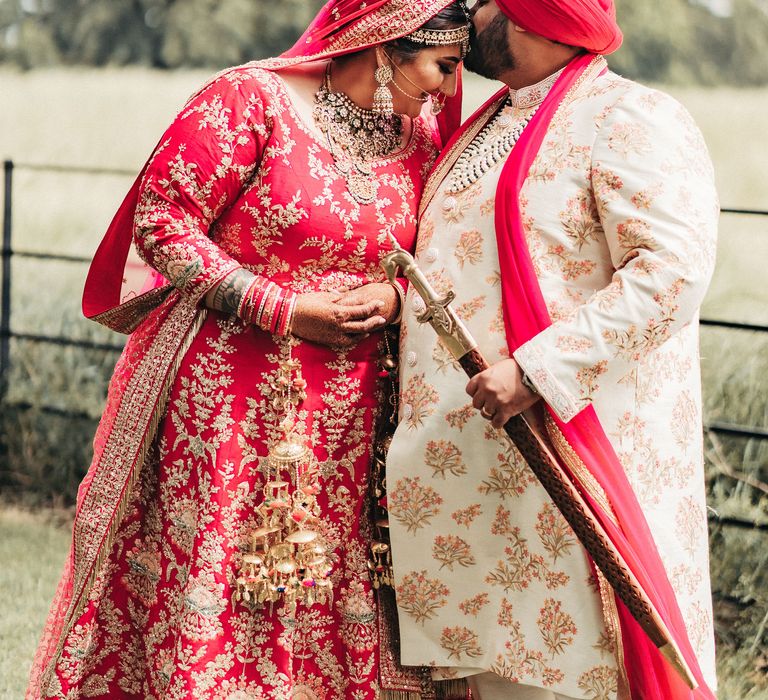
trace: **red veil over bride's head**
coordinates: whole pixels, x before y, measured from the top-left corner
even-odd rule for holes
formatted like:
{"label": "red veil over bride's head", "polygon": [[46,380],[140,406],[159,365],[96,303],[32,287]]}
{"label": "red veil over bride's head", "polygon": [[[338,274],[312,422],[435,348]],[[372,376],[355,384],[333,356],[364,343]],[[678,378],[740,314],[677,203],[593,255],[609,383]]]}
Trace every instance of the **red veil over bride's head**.
{"label": "red veil over bride's head", "polygon": [[[329,0],[295,45],[279,57],[255,62],[249,65],[269,70],[275,70],[303,63],[328,59],[366,49],[407,36],[417,30],[455,0]],[[87,277],[83,299],[83,311],[86,316],[121,332],[131,332],[137,324],[158,302],[164,290],[154,288],[165,283],[159,276],[150,277],[150,283],[146,284],[148,268],[137,262],[128,264],[132,238],[133,219],[140,183],[144,173],[143,169],[111,223],[95,255]],[[457,89],[456,96],[446,99],[444,111],[436,118],[443,144],[458,127],[461,119],[461,90]]]}
{"label": "red veil over bride's head", "polygon": [[[254,63],[249,66],[272,70],[307,62],[327,59],[365,49],[409,35],[451,4],[452,0],[331,0],[324,7],[296,44],[280,57]],[[130,332],[164,297],[170,289],[168,285],[137,295],[146,277],[147,268],[137,265],[130,275],[126,265],[131,246],[134,216],[145,165],[112,221],[94,257],[85,285],[83,308],[85,315],[121,332]],[[43,672],[55,658],[65,624],[73,619],[78,602],[84,599],[99,553],[89,550],[83,554],[89,562],[74,579],[74,554],[70,555],[45,627],[32,670],[27,698],[39,698]],[[460,97],[448,100],[440,119],[443,135],[457,128],[460,115]],[[109,501],[92,517],[105,525],[99,533],[113,533],[113,525],[117,521],[120,504]],[[93,472],[80,490],[77,519],[81,518],[84,498],[94,477]],[[105,534],[100,550],[110,550],[105,542],[113,535]],[[112,478],[113,465],[104,463]],[[85,529],[94,525],[85,518]],[[174,352],[166,348],[168,357],[173,358]],[[137,434],[149,428],[145,425]]]}
{"label": "red veil over bride's head", "polygon": [[[279,57],[266,62],[267,67],[278,68],[282,66],[330,58],[362,50],[404,37],[414,32],[442,10],[452,4],[454,0],[377,0],[373,1],[357,0],[332,0],[323,7],[310,25],[294,46]],[[438,118],[442,138],[444,143],[459,126],[461,118],[461,92],[459,88],[455,97],[447,99],[445,108]]]}
{"label": "red veil over bride's head", "polygon": [[283,54],[281,58],[290,59],[300,57],[311,60],[336,56],[367,48],[403,37],[415,31],[442,10],[452,4],[453,0],[377,0],[369,2],[362,0],[331,0],[322,9],[294,46]]}

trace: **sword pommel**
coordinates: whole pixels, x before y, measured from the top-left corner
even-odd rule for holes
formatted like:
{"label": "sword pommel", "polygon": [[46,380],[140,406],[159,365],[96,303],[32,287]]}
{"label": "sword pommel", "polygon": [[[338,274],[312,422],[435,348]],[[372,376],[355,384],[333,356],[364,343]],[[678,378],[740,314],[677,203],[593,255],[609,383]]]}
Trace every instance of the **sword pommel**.
{"label": "sword pommel", "polygon": [[413,256],[403,249],[398,247],[383,258],[381,262],[381,266],[385,272],[390,283],[394,283],[398,276],[398,271],[403,270],[403,276],[408,277],[411,266],[417,268],[415,261]]}
{"label": "sword pommel", "polygon": [[476,348],[477,344],[471,335],[450,305],[455,298],[455,292],[449,291],[443,296],[438,294],[417,264],[412,255],[400,248],[396,249],[384,257],[381,264],[390,282],[395,283],[399,269],[423,301],[426,308],[416,319],[421,323],[429,323],[434,328],[449,351],[458,360]]}

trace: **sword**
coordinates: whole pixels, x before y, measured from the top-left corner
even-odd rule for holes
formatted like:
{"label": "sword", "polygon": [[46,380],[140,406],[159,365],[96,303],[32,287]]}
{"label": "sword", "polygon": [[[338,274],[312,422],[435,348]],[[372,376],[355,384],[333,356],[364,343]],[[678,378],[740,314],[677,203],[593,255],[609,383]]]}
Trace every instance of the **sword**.
{"label": "sword", "polygon": [[[518,415],[511,418],[504,426],[504,430],[574,532],[613,590],[661,653],[690,688],[695,690],[697,683],[671,633],[623,557],[611,541],[601,522],[595,517],[582,493],[567,475],[551,448],[531,427],[523,415]],[[421,323],[430,323],[443,343],[470,378],[486,370],[490,366],[478,349],[477,343],[450,305],[456,296],[451,290],[443,297],[435,291],[411,255],[394,242],[395,250],[384,257],[381,264],[390,282],[394,282],[400,269],[427,307],[416,319]]]}

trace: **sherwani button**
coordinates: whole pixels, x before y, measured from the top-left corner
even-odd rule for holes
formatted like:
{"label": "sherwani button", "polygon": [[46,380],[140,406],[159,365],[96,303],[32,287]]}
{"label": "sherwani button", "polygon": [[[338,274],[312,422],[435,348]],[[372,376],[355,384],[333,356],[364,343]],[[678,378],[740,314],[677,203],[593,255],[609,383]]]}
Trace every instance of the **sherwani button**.
{"label": "sherwani button", "polygon": [[425,260],[429,263],[434,263],[438,259],[439,251],[435,248],[429,248],[425,254]]}
{"label": "sherwani button", "polygon": [[407,352],[406,360],[407,364],[411,367],[415,367],[418,361],[418,357],[416,353],[412,351]]}
{"label": "sherwani button", "polygon": [[403,407],[403,414],[404,420],[408,420],[412,417],[413,413],[413,409],[411,405],[409,404],[404,404]]}
{"label": "sherwani button", "polygon": [[424,301],[420,296],[417,295],[413,297],[412,306],[413,310],[417,313],[423,313],[426,309],[426,305]]}

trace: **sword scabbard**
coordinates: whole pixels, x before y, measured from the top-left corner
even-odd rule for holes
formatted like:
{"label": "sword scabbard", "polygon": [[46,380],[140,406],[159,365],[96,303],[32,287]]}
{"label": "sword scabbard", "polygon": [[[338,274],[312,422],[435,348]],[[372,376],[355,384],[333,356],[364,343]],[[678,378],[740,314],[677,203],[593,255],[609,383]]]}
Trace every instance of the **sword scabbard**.
{"label": "sword scabbard", "polygon": [[[576,535],[616,593],[655,645],[690,688],[696,688],[695,679],[657,610],[653,606],[629,566],[611,541],[603,525],[593,513],[580,489],[568,476],[557,456],[522,416],[514,416],[503,428]],[[394,282],[400,269],[425,303],[426,309],[419,317],[419,322],[429,322],[470,378],[489,368],[489,364],[478,349],[477,344],[449,304],[454,298],[452,293],[441,297],[433,288],[411,255],[403,249],[397,248],[383,259],[382,265],[390,281]]]}

